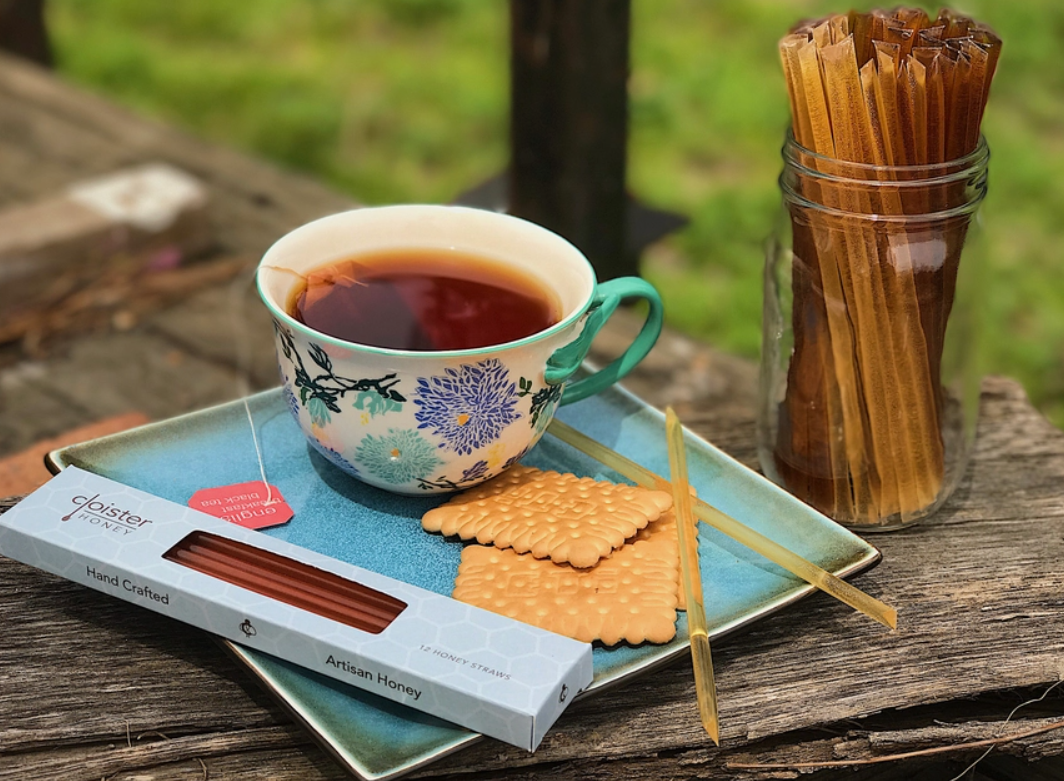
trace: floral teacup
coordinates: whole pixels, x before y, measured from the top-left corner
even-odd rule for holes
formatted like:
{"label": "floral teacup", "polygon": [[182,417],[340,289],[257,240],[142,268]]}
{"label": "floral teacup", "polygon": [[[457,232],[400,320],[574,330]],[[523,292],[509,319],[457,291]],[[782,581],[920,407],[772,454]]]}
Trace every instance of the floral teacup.
{"label": "floral teacup", "polygon": [[[591,264],[572,244],[546,229],[514,217],[483,210],[449,206],[405,205],[359,209],[319,219],[284,235],[264,256],[257,271],[259,293],[273,317],[279,366],[288,407],[312,446],[335,466],[371,485],[402,494],[425,494],[460,490],[495,476],[519,460],[540,438],[558,406],[595,394],[623,377],[648,353],[661,331],[662,305],[655,288],[639,278],[621,278],[597,284]],[[416,352],[353,344],[313,330],[289,314],[287,306],[303,276],[312,269],[356,255],[392,249],[451,249],[488,258],[530,275],[554,293],[562,306],[559,322],[526,338],[478,349]],[[623,298],[644,298],[650,309],[642,330],[623,355],[600,371],[571,382],[593,338]]]}

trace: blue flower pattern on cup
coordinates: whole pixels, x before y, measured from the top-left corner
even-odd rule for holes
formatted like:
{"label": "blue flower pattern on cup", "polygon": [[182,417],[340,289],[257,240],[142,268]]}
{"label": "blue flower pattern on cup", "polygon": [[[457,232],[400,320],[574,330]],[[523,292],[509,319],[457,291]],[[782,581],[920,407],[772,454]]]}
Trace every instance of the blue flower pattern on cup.
{"label": "blue flower pattern on cup", "polygon": [[518,462],[526,455],[531,448],[529,445],[510,458],[503,464],[502,471],[505,471]]}
{"label": "blue flower pattern on cup", "polygon": [[[495,476],[489,470],[488,462],[482,459],[463,471],[462,477],[457,480],[450,479],[445,474],[433,479],[419,478],[417,487],[423,490],[439,489],[450,490],[458,490],[480,481],[485,478]],[[510,459],[503,469],[512,464],[517,459]]]}
{"label": "blue flower pattern on cup", "polygon": [[520,418],[521,414],[514,409],[518,401],[515,382],[510,381],[508,371],[498,359],[492,358],[475,364],[462,365],[458,369],[446,368],[445,374],[418,379],[414,399],[415,405],[420,409],[414,414],[420,429],[428,429],[443,440],[438,446],[466,455],[496,440],[507,426]]}
{"label": "blue flower pattern on cup", "polygon": [[[491,469],[483,458],[464,470],[459,478],[442,475],[430,480],[429,475],[443,463],[435,454],[435,447],[453,450],[466,455],[497,440],[506,426],[524,416],[515,409],[519,399],[531,397],[529,423],[540,435],[560,399],[562,386],[549,385],[534,391],[532,382],[522,376],[518,386],[509,380],[508,370],[498,359],[489,359],[482,362],[445,370],[445,375],[419,379],[416,398],[418,429],[431,428],[443,441],[435,445],[416,431],[390,427],[386,436],[366,436],[353,457],[361,462],[367,457],[373,461],[365,470],[392,484],[417,483],[421,489],[444,488],[454,490],[479,481],[518,462],[528,451],[528,447],[507,459],[500,469]],[[298,422],[300,406],[306,406],[314,427],[325,430],[335,414],[328,402],[333,399],[312,392],[302,405],[290,386],[288,374],[280,367],[287,407]],[[400,411],[404,404],[376,390],[358,392],[352,407],[374,417],[381,414]],[[352,475],[360,475],[360,470],[338,451],[312,440],[316,449],[332,463]]]}
{"label": "blue flower pattern on cup", "polygon": [[464,471],[462,477],[458,482],[465,483],[483,478],[488,473],[488,464],[486,460],[481,460],[469,468]]}
{"label": "blue flower pattern on cup", "polygon": [[299,402],[292,390],[287,386],[288,378],[283,376],[283,381],[285,385],[283,388],[283,395],[289,410],[294,419],[298,421],[300,407]]}
{"label": "blue flower pattern on cup", "polygon": [[390,428],[383,436],[366,435],[356,450],[355,458],[367,472],[390,484],[400,485],[424,478],[444,462],[436,455],[436,449],[432,443],[425,439],[415,430]]}

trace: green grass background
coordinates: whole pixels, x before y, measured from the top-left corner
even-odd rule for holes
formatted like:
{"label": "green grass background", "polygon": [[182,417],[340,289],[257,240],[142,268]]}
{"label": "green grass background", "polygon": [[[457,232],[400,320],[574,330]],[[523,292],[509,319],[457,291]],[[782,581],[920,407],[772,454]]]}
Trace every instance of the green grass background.
{"label": "green grass background", "polygon": [[[507,161],[508,71],[508,5],[500,0],[257,0],[247,3],[193,0],[165,3],[138,0],[48,0],[49,23],[62,75],[133,107],[208,137],[311,173],[365,203],[444,202],[499,171]],[[691,225],[651,248],[643,257],[643,273],[662,290],[671,324],[727,350],[756,358],[759,346],[762,246],[777,210],[778,149],[789,112],[775,44],[793,21],[852,7],[819,0],[634,0],[628,185],[644,202],[688,215]],[[990,256],[980,308],[986,328],[980,354],[986,370],[1019,378],[1035,402],[1057,425],[1064,425],[1064,285],[1061,281],[1064,183],[1064,4],[1056,0],[964,0],[958,8],[995,27],[1006,43],[983,128],[992,149],[990,191],[983,210]]]}

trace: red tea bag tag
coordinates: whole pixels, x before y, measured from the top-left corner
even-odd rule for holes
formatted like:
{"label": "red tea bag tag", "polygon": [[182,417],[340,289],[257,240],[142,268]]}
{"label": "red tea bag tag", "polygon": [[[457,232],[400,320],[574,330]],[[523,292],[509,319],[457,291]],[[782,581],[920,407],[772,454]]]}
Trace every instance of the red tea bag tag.
{"label": "red tea bag tag", "polygon": [[194,493],[187,503],[192,508],[247,528],[260,529],[285,523],[292,518],[294,512],[284,499],[277,487],[271,485],[267,492],[267,486],[260,480],[200,490]]}

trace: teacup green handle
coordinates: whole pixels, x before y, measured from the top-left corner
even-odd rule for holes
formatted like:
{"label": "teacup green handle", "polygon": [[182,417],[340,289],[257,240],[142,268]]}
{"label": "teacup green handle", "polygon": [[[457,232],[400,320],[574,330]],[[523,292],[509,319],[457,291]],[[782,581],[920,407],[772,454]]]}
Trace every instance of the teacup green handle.
{"label": "teacup green handle", "polygon": [[663,306],[659,293],[651,284],[638,277],[623,277],[606,281],[596,287],[583,330],[577,339],[553,353],[547,363],[545,377],[547,384],[558,384],[564,382],[577,371],[586,355],[593,339],[622,301],[628,298],[643,298],[649,305],[647,318],[640,332],[622,355],[604,368],[565,387],[560,404],[568,404],[598,393],[623,378],[647,355],[659,337],[663,321]]}

